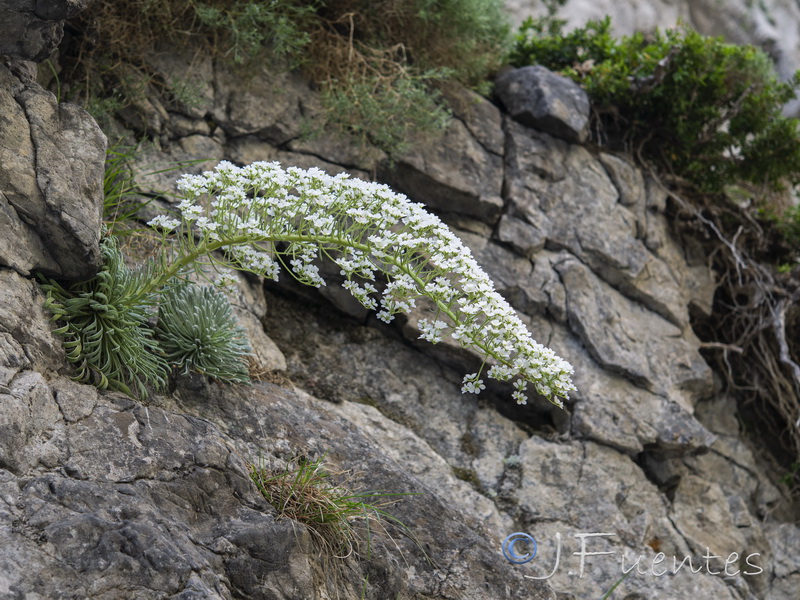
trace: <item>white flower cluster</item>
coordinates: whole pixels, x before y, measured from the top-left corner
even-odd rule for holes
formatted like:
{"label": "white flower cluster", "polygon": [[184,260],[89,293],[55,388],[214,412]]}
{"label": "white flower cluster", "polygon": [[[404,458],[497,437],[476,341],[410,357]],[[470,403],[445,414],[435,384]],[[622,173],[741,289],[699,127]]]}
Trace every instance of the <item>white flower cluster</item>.
{"label": "white flower cluster", "polygon": [[[418,298],[427,297],[437,306],[433,318],[419,321],[420,337],[436,344],[448,335],[463,346],[478,349],[490,365],[486,376],[502,381],[514,381],[513,399],[524,405],[528,386],[560,406],[574,387],[571,380],[572,366],[532,339],[526,328],[458,238],[434,215],[384,185],[350,178],[347,174],[330,176],[318,169],[283,168],[277,163],[259,162],[240,168],[223,161],[216,170],[199,176],[185,175],[177,186],[186,196],[178,206],[184,223],[181,265],[217,249],[227,249],[233,266],[275,279],[282,264],[301,282],[316,286],[325,285],[316,263],[323,256],[334,259],[346,280],[343,286],[367,308],[378,311],[378,318],[390,323],[395,314],[412,311]],[[486,388],[480,370],[464,378],[462,392],[477,393]],[[161,216],[150,223],[167,230],[179,227],[173,219]],[[383,274],[376,287],[376,273]]]}

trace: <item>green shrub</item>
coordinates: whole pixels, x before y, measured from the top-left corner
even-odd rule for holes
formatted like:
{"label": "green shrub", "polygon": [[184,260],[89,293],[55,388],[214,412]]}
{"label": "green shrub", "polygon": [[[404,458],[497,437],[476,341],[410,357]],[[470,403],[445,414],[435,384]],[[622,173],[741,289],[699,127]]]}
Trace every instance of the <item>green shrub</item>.
{"label": "green shrub", "polygon": [[523,23],[510,59],[515,66],[540,64],[570,77],[584,87],[592,100],[595,117],[599,123],[600,138],[595,141],[630,150],[664,169],[686,178],[702,192],[720,193],[725,184],[746,181],[768,189],[779,189],[786,183],[800,182],[800,143],[796,120],[782,115],[782,107],[797,94],[798,76],[785,83],[780,82],[769,58],[755,47],[726,44],[719,38],[707,38],[686,27],[654,33],[650,38],[641,34],[615,39],[611,36],[609,18],[563,34],[563,22],[550,18]]}
{"label": "green shrub", "polygon": [[238,0],[234,3],[213,1],[192,3],[200,32],[213,37],[215,47],[221,56],[230,58],[237,65],[260,55],[266,46],[276,58],[287,60],[294,67],[302,62],[303,53],[310,41],[310,36],[307,30],[318,2],[255,2],[247,0]]}
{"label": "green shrub", "polygon": [[441,101],[438,93],[428,87],[430,83],[441,79],[440,72],[434,71],[415,78],[408,76],[399,77],[390,82],[375,76],[365,75],[360,81],[354,76],[345,84],[338,83],[324,86],[323,100],[327,109],[325,126],[348,133],[363,145],[372,144],[386,152],[393,157],[407,151],[410,147],[412,130],[422,132],[415,140],[424,135],[443,131],[449,122],[450,114]]}

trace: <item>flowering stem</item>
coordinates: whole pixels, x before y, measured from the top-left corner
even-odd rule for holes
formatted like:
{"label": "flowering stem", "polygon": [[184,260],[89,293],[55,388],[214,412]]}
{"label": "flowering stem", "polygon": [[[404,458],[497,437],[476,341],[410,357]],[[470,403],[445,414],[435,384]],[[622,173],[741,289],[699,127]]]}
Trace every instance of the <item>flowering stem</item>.
{"label": "flowering stem", "polygon": [[[380,184],[349,179],[347,175],[331,177],[318,170],[283,169],[276,163],[255,163],[241,169],[223,161],[215,172],[183,177],[178,186],[187,194],[180,204],[181,221],[161,215],[149,223],[166,231],[179,229],[170,251],[175,260],[162,260],[163,270],[143,289],[143,294],[157,292],[202,258],[277,280],[281,264],[300,282],[318,287],[325,284],[314,263],[322,255],[334,260],[347,280],[342,285],[368,309],[378,310],[378,318],[389,323],[397,313],[412,311],[417,298],[428,297],[436,307],[432,323],[427,317],[419,320],[420,337],[437,344],[447,333],[464,347],[473,347],[485,357],[480,372],[465,376],[462,391],[477,393],[486,387],[479,377],[489,357],[495,362],[486,375],[502,381],[514,380],[514,399],[524,404],[527,383],[533,383],[536,391],[558,405],[574,387],[570,378],[573,368],[548,349],[535,342],[507,302],[495,291],[492,282],[472,258],[470,252],[434,215]],[[376,271],[384,274],[387,280],[380,294],[372,283]],[[221,261],[212,256],[213,251],[227,249],[229,258]],[[279,251],[276,243],[287,244]]]}

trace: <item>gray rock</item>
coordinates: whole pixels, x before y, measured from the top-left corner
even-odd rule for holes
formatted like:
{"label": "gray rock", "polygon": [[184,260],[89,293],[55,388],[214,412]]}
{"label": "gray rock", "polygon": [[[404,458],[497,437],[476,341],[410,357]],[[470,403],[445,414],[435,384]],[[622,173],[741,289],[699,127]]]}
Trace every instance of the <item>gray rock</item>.
{"label": "gray rock", "polygon": [[[635,597],[684,598],[690,597],[735,599],[741,597],[730,592],[721,579],[703,573],[681,576],[659,577],[650,570],[657,554],[652,546],[656,544],[666,560],[657,571],[672,570],[672,556],[679,560],[693,554],[669,519],[669,505],[665,497],[647,479],[631,459],[609,448],[588,442],[555,443],[533,436],[521,444],[518,465],[509,468],[509,481],[518,480],[518,487],[501,491],[501,499],[511,503],[521,531],[527,532],[536,539],[539,549],[536,559],[526,566],[528,574],[538,577],[553,576],[546,580],[558,591],[570,592],[581,598],[589,598],[609,589],[622,575],[623,570],[635,565],[645,574],[630,577],[616,590],[627,598]],[[584,551],[607,553],[603,555],[585,556],[581,566],[581,534],[603,534],[586,538]],[[557,535],[561,535],[561,558],[556,561]],[[698,565],[696,553],[693,560]]]}
{"label": "gray rock", "polygon": [[64,366],[65,358],[60,339],[52,333],[48,315],[43,308],[44,296],[36,284],[22,277],[12,270],[0,268],[0,336],[4,341],[1,346],[4,357],[0,365],[0,369],[5,369],[5,384],[21,369],[30,368],[43,373],[56,371]]}
{"label": "gray rock", "polygon": [[800,583],[800,562],[797,555],[797,549],[800,545],[800,529],[796,524],[788,523],[774,523],[767,526],[767,534],[772,546],[771,569],[775,579],[772,583],[769,592],[765,595],[766,600],[781,600],[791,598],[796,592]]}
{"label": "gray rock", "polygon": [[614,290],[583,265],[575,259],[559,263],[556,268],[566,288],[568,321],[596,362],[608,370],[626,377],[638,386],[669,399],[691,412],[696,400],[710,394],[713,389],[712,372],[698,352],[699,342],[688,333],[684,334],[675,326]]}
{"label": "gray rock", "polygon": [[453,119],[442,137],[432,142],[422,142],[414,145],[413,149],[397,158],[394,167],[380,173],[380,178],[401,192],[437,212],[463,215],[492,224],[497,221],[504,204],[501,195],[503,179],[503,162],[501,156],[486,149],[461,120]]}
{"label": "gray rock", "polygon": [[641,171],[633,166],[630,161],[623,158],[606,152],[598,154],[598,158],[610,177],[619,194],[619,201],[623,206],[630,207],[641,203],[642,195],[645,184],[643,175]]}
{"label": "gray rock", "polygon": [[[180,139],[178,143],[167,148],[160,148],[154,144],[142,143],[136,149],[132,166],[135,183],[141,192],[150,196],[173,197],[179,195],[175,184],[182,174],[199,174],[207,170],[212,170],[226,155],[225,149],[217,138],[198,134],[192,134]],[[151,216],[148,211],[142,214],[148,219],[163,211],[157,208]]]}
{"label": "gray rock", "polygon": [[500,156],[504,155],[505,139],[502,128],[503,116],[501,112],[494,104],[475,92],[461,87],[454,87],[445,91],[446,96],[456,118],[462,121],[473,136],[487,151]]}
{"label": "gray rock", "polygon": [[[216,94],[212,115],[215,120],[225,131],[228,136],[255,135],[260,139],[275,145],[281,145],[300,136],[302,128],[304,98],[313,98],[308,82],[295,73],[271,72],[265,67],[249,72],[245,78],[228,68],[220,66],[214,70],[215,76],[214,87]],[[240,84],[244,80],[244,89]]]}
{"label": "gray rock", "polygon": [[[7,388],[7,393],[0,394],[0,400],[4,408],[0,417],[0,466],[18,475],[24,474],[40,464],[52,468],[62,463],[65,457],[58,446],[59,421],[60,413],[51,391],[41,374],[34,371],[24,371],[12,379]],[[36,415],[36,419],[31,419],[29,415]]]}
{"label": "gray rock", "polygon": [[0,264],[12,267],[26,275],[32,270],[67,279],[86,279],[96,271],[100,264],[99,239],[106,139],[91,117],[77,106],[57,103],[53,95],[33,83],[22,80],[6,67],[0,66],[0,165],[0,226],[2,230],[0,246]]}
{"label": "gray rock", "polygon": [[76,15],[88,5],[91,0],[11,0],[0,5],[0,55],[6,55],[12,58],[39,62],[45,60],[60,42],[63,34],[63,21]]}
{"label": "gray rock", "polygon": [[510,244],[518,253],[532,259],[538,252],[544,248],[546,239],[541,230],[535,226],[523,220],[507,215],[503,215],[498,225],[498,239],[503,242]]}
{"label": "gray rock", "polygon": [[[172,90],[172,101],[169,107],[175,114],[171,115],[167,126],[180,136],[180,130],[176,131],[176,114],[180,115],[200,123],[213,108],[215,99],[214,84],[214,63],[211,57],[203,53],[184,54],[175,52],[173,48],[155,47],[146,57],[148,63],[163,79]],[[192,133],[203,133],[201,130]]]}
{"label": "gray rock", "polygon": [[[507,126],[508,136],[506,189],[511,205],[512,216],[529,223],[539,230],[546,239],[545,246],[551,249],[567,249],[611,285],[683,329],[688,325],[688,300],[673,270],[638,239],[640,230],[644,228],[637,216],[637,210],[627,206],[635,196],[639,205],[644,206],[646,187],[633,187],[636,176],[623,177],[624,167],[617,165],[615,178],[622,182],[619,190],[609,176],[607,167],[582,147],[566,144],[540,133],[509,122]],[[675,257],[675,264],[679,265],[685,261],[682,257]],[[659,228],[659,232],[669,232],[668,228]]]}
{"label": "gray rock", "polygon": [[[382,446],[343,415],[328,411],[321,401],[264,384],[234,388],[212,386],[199,393],[190,387],[178,388],[182,411],[168,400],[165,408],[139,406],[117,395],[89,394],[83,408],[65,421],[42,376],[31,372],[16,385],[33,393],[22,394],[15,388],[12,399],[36,399],[34,405],[3,411],[3,425],[24,424],[29,410],[43,411],[39,430],[22,427],[0,445],[0,529],[5,537],[0,553],[3,589],[11,594],[108,598],[218,597],[307,599],[337,594],[356,598],[367,588],[368,597],[493,599],[519,597],[555,600],[545,584],[527,581],[499,555],[496,536],[474,521],[471,526],[450,504],[447,495],[467,492],[451,474],[451,487],[426,487],[380,450]],[[343,486],[410,493],[385,509],[407,526],[409,535],[387,522],[385,530],[372,528],[370,553],[342,560],[324,554],[304,525],[282,517],[262,498],[248,477],[245,463],[252,460],[276,469],[298,454],[324,458],[329,467],[353,471]],[[81,385],[58,383],[59,393],[76,396]],[[41,460],[52,447],[61,453],[59,461]],[[51,440],[46,434],[52,430],[60,433]]]}
{"label": "gray rock", "polygon": [[646,449],[651,453],[660,457],[689,454],[708,449],[715,441],[715,437],[684,406],[641,388],[630,381],[599,366],[577,340],[564,334],[560,328],[555,328],[553,337],[565,340],[559,343],[552,339],[550,343],[558,348],[563,356],[568,356],[575,370],[574,381],[579,390],[573,394],[574,402],[572,421],[572,435],[590,439],[617,449],[632,456],[636,456]]}
{"label": "gray rock", "polygon": [[240,273],[238,289],[232,294],[231,302],[236,317],[240,325],[245,329],[250,344],[252,355],[252,362],[256,370],[262,372],[282,372],[286,370],[286,359],[275,343],[266,333],[263,324],[267,308],[263,288],[263,279],[253,277],[254,281],[249,281]]}
{"label": "gray rock", "polygon": [[588,134],[590,103],[586,92],[571,80],[556,74],[544,67],[536,65],[513,69],[502,74],[495,80],[495,92],[511,117],[524,125],[534,128],[570,142],[583,142]]}
{"label": "gray rock", "polygon": [[[346,172],[352,176],[366,180],[372,180],[367,172],[356,169],[348,169],[339,164],[332,163],[310,154],[280,150],[270,143],[260,140],[257,136],[248,135],[233,139],[228,146],[228,159],[240,164],[247,164],[258,161],[277,161],[285,167],[294,166],[305,169],[316,167],[331,175]],[[299,142],[288,144],[293,148],[304,148],[303,143]]]}
{"label": "gray rock", "polygon": [[687,475],[681,479],[676,491],[672,507],[671,520],[696,554],[700,554],[708,549],[727,558],[734,552],[739,553],[746,548],[745,539],[736,526],[726,497],[718,484],[694,475]]}

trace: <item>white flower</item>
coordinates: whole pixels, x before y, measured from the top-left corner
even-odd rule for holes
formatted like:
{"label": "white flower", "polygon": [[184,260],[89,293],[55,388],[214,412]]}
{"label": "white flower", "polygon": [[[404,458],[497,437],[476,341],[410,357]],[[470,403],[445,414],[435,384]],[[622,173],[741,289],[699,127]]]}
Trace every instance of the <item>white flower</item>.
{"label": "white flower", "polygon": [[178,228],[181,222],[176,219],[169,217],[165,215],[159,215],[154,218],[147,223],[152,227],[163,229],[167,231],[171,231]]}
{"label": "white flower", "polygon": [[[419,320],[420,338],[438,344],[447,334],[463,346],[477,348],[491,365],[486,374],[495,380],[514,381],[513,399],[524,403],[527,383],[558,405],[574,387],[571,380],[572,366],[532,340],[526,328],[460,240],[433,214],[382,184],[349,178],[346,174],[331,176],[318,169],[282,168],[277,162],[259,162],[241,168],[224,161],[215,170],[199,176],[186,175],[177,184],[187,197],[178,205],[183,221],[196,226],[181,229],[187,237],[184,251],[200,253],[208,244],[228,243],[227,251],[235,266],[277,280],[280,260],[287,262],[298,281],[315,286],[325,285],[315,260],[326,255],[335,261],[346,280],[343,285],[360,302],[388,324],[399,313],[412,311],[419,297],[430,298],[442,318]],[[478,372],[465,377],[461,390],[476,394],[486,388]],[[162,215],[150,222],[153,226],[171,230],[180,226],[178,221]],[[380,272],[386,282],[380,294],[373,283]]]}
{"label": "white flower", "polygon": [[478,394],[485,388],[484,381],[478,378],[478,373],[465,375],[461,389],[462,393],[469,393]]}

